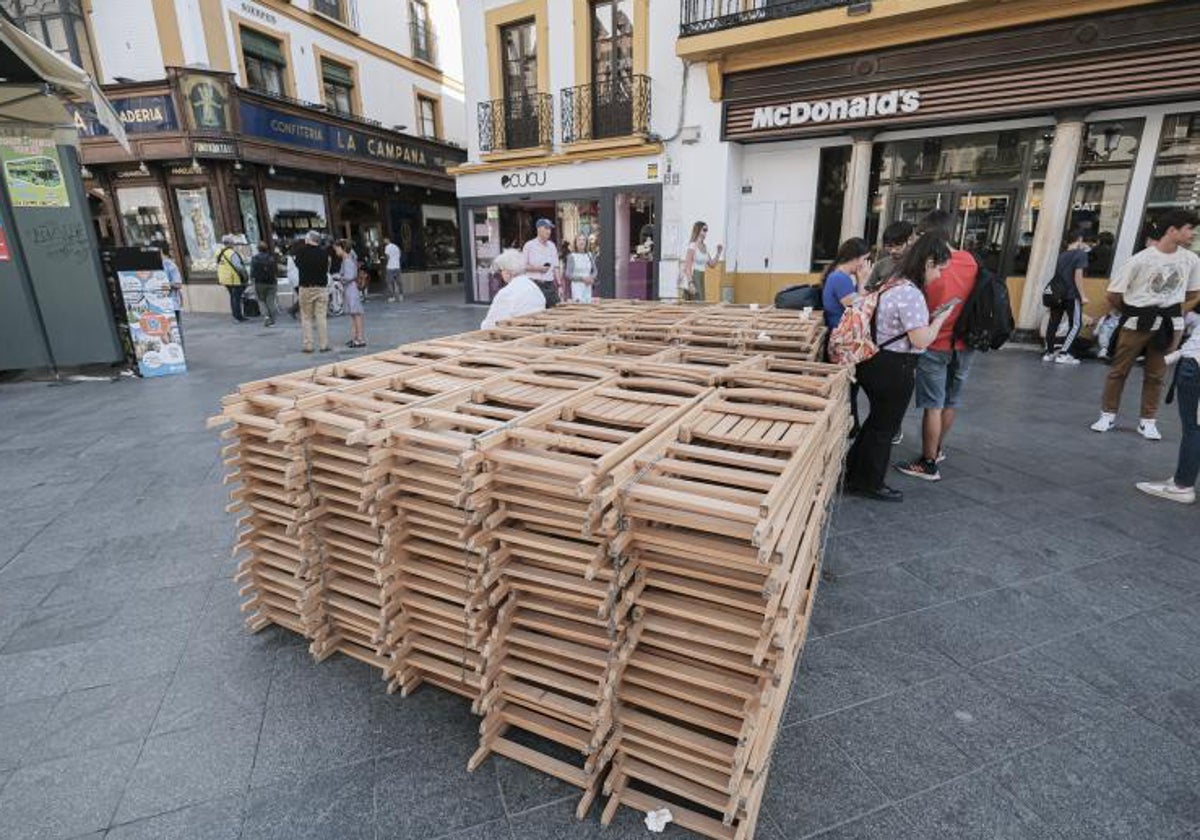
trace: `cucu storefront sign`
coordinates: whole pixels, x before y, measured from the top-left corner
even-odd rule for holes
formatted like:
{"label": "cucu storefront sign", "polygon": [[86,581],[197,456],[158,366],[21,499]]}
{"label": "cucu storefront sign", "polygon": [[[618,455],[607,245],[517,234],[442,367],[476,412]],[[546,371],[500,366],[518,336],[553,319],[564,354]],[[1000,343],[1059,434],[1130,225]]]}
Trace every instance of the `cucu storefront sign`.
{"label": "cucu storefront sign", "polygon": [[286,145],[391,164],[439,171],[462,162],[420,145],[373,132],[343,127],[317,120],[301,117],[258,104],[242,101],[240,105],[242,135],[262,138]]}

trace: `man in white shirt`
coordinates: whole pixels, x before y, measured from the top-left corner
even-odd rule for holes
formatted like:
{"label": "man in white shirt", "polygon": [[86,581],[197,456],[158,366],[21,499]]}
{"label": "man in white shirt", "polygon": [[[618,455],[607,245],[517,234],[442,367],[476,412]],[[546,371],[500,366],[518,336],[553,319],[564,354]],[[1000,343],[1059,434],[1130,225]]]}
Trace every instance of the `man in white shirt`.
{"label": "man in white shirt", "polygon": [[1200,257],[1190,250],[1198,218],[1194,212],[1182,208],[1165,211],[1156,219],[1160,235],[1153,245],[1136,254],[1116,271],[1107,289],[1109,304],[1120,313],[1120,327],[1117,331],[1115,352],[1102,395],[1101,417],[1090,427],[1096,432],[1105,432],[1113,428],[1126,378],[1139,356],[1145,355],[1140,418],[1137,431],[1147,440],[1162,440],[1156,425],[1156,417],[1167,368],[1166,356],[1177,346],[1183,332],[1183,312],[1200,298]]}
{"label": "man in white shirt", "polygon": [[541,218],[536,221],[536,237],[525,243],[523,250],[525,261],[524,271],[533,281],[543,283],[556,281],[559,261],[557,245],[550,239],[555,226],[549,219]]}
{"label": "man in white shirt", "polygon": [[390,238],[384,237],[384,252],[386,259],[386,280],[389,293],[388,302],[403,301],[403,295],[401,281],[401,250]]}
{"label": "man in white shirt", "polygon": [[490,329],[505,320],[545,309],[546,303],[544,294],[538,286],[524,271],[526,256],[514,249],[506,249],[492,262],[492,270],[498,272],[504,285],[496,294],[485,317],[481,323],[481,329]]}

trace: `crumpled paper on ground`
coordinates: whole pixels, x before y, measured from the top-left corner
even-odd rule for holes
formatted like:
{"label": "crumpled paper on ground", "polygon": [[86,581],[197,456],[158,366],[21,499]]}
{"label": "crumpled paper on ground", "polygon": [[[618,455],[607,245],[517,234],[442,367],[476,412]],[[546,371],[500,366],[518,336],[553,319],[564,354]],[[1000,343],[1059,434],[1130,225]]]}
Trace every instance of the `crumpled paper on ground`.
{"label": "crumpled paper on ground", "polygon": [[659,833],[663,832],[667,824],[674,820],[669,809],[665,808],[666,807],[647,812],[644,822],[648,830],[652,832]]}

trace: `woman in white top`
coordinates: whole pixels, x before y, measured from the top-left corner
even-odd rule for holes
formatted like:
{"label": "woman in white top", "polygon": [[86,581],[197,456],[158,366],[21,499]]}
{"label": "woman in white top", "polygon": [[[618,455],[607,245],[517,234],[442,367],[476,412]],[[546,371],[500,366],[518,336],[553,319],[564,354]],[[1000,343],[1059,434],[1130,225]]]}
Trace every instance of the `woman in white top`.
{"label": "woman in white top", "polygon": [[574,238],[571,251],[566,257],[566,276],[570,283],[571,301],[582,303],[592,303],[593,286],[597,276],[597,266],[593,255],[587,249],[587,238],[581,234]]}
{"label": "woman in white top", "polygon": [[506,249],[492,261],[492,271],[499,273],[503,286],[497,293],[493,299],[486,316],[481,323],[481,329],[490,329],[505,320],[545,309],[545,296],[537,284],[524,272],[526,259],[523,253],[515,249]]}
{"label": "woman in white top", "polygon": [[690,239],[684,257],[681,262],[679,284],[680,296],[688,300],[705,300],[704,279],[705,269],[716,265],[720,260],[723,250],[723,245],[717,245],[715,254],[710,257],[706,246],[707,224],[698,220],[693,226]]}

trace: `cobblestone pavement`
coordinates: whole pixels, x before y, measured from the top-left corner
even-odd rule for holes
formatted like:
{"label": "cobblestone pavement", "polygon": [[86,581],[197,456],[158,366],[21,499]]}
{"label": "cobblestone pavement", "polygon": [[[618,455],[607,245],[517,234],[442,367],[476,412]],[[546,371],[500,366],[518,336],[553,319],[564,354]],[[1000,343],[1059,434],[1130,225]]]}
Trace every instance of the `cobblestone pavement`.
{"label": "cobblestone pavement", "polygon": [[[0,790],[0,839],[422,838],[638,838],[651,836],[628,809],[604,832],[595,813],[576,823],[574,789],[497,756],[467,774],[477,724],[463,701],[428,687],[402,701],[362,664],[339,657],[315,666],[296,637],[274,629],[252,636],[242,629],[216,438],[203,424],[236,383],[308,365],[290,319],[271,329],[198,315],[184,323],[192,371],[164,380],[0,385]],[[1139,496],[1132,482],[1169,475],[1180,431],[1173,407],[1164,410],[1163,444],[1142,442],[1125,415],[1119,432],[1090,433],[1104,368],[1093,363],[1073,370],[1042,364],[1034,353],[1008,350],[977,360],[940,484],[894,479],[909,495],[901,506],[842,499],[837,506],[814,623],[777,747],[759,839],[894,840],[1033,838],[1200,838],[1200,522],[1197,510]],[[368,303],[368,337],[374,347],[470,329],[483,313],[444,295],[396,306]],[[918,418],[912,413],[896,458],[912,454]],[[333,339],[349,337],[346,319],[333,320]],[[686,836],[672,825],[662,837]]]}

